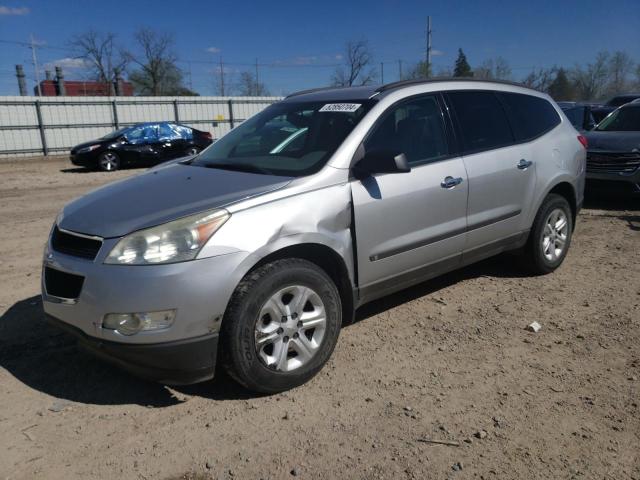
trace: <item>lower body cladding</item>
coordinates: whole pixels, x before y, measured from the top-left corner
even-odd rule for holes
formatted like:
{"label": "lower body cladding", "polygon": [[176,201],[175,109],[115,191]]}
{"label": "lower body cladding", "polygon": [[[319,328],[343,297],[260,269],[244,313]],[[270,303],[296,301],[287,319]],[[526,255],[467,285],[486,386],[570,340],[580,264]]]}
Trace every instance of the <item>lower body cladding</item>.
{"label": "lower body cladding", "polygon": [[[144,266],[104,265],[100,258],[92,261],[66,255],[46,249],[42,282],[43,307],[49,321],[77,337],[82,345],[95,354],[139,376],[169,384],[189,384],[213,378],[215,371],[219,330],[226,305],[233,292],[235,272],[248,254],[235,253],[175,264]],[[143,330],[131,335],[124,335],[115,330],[102,327],[107,314],[145,313],[167,311],[175,314],[171,326],[155,330]],[[57,285],[62,280],[64,286]]]}

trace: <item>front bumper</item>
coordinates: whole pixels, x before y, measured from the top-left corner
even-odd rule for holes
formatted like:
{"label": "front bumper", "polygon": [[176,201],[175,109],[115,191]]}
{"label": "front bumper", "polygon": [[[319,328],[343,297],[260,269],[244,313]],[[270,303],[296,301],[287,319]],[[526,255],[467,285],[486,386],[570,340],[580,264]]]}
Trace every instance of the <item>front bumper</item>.
{"label": "front bumper", "polygon": [[87,335],[79,329],[47,314],[47,321],[53,325],[62,329],[77,338],[79,345],[98,357],[140,377],[170,385],[185,385],[205,381],[214,377],[217,356],[218,334],[207,335],[193,339],[155,344],[126,344],[98,339]]}
{"label": "front bumper", "polygon": [[[109,265],[102,262],[119,239],[105,239],[94,261],[70,255],[53,250],[49,240],[44,252],[43,271],[47,268],[83,277],[77,298],[62,298],[48,293],[46,275],[42,275],[41,287],[44,310],[48,317],[81,339],[81,343],[100,356],[142,376],[169,383],[192,383],[213,377],[218,334],[227,304],[236,286],[244,274],[241,266],[248,255],[244,252],[230,253],[176,264],[140,266]],[[151,312],[172,309],[176,311],[176,317],[171,327],[161,330],[145,331],[129,336],[102,327],[103,317],[109,313]]]}
{"label": "front bumper", "polygon": [[72,164],[77,166],[88,167],[96,167],[98,163],[97,158],[97,154],[94,152],[88,152],[90,153],[79,154],[75,153],[71,153],[69,158]]}

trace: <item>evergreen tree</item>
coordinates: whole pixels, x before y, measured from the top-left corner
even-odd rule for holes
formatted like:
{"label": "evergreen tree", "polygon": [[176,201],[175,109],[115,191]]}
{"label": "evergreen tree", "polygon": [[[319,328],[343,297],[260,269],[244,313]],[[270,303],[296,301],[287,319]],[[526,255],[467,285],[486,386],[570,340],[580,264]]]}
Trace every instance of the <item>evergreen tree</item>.
{"label": "evergreen tree", "polygon": [[465,55],[460,47],[458,51],[458,56],[455,63],[454,72],[453,77],[472,77],[473,73]]}
{"label": "evergreen tree", "polygon": [[547,93],[556,101],[569,101],[575,99],[575,94],[573,86],[563,68],[558,68],[555,78],[551,83],[547,89]]}

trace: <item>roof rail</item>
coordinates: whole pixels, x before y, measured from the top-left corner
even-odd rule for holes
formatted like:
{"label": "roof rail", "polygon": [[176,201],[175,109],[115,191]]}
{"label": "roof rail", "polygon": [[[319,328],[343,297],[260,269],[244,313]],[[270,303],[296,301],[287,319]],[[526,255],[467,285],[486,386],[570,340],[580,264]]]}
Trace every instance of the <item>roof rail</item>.
{"label": "roof rail", "polygon": [[379,87],[375,92],[383,92],[407,86],[443,82],[467,82],[490,83],[496,83],[526,88],[536,90],[521,83],[503,80],[483,79],[468,77],[433,77],[431,78],[423,78],[398,81],[386,84]]}
{"label": "roof rail", "polygon": [[342,87],[330,86],[328,87],[323,87],[317,88],[298,91],[290,94],[285,97],[285,99],[292,97],[316,92],[341,88]]}

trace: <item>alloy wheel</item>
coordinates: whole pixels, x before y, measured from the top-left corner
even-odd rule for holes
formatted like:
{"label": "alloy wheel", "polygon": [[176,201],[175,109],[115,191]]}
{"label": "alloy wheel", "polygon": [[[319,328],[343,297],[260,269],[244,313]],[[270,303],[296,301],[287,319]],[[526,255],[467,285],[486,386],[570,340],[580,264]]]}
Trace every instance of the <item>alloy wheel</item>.
{"label": "alloy wheel", "polygon": [[100,166],[102,170],[107,171],[112,171],[118,169],[118,158],[114,153],[110,152],[106,152],[100,156]]}
{"label": "alloy wheel", "polygon": [[308,363],[316,354],[319,350],[324,337],[327,321],[325,307],[320,297],[313,289],[299,285],[293,285],[279,290],[268,299],[262,307],[255,328],[255,347],[261,361],[269,368],[279,371],[288,372],[299,368]]}
{"label": "alloy wheel", "polygon": [[569,227],[567,215],[563,209],[557,208],[550,212],[544,224],[544,228],[542,238],[542,250],[545,257],[549,262],[554,262],[563,255],[566,246]]}

